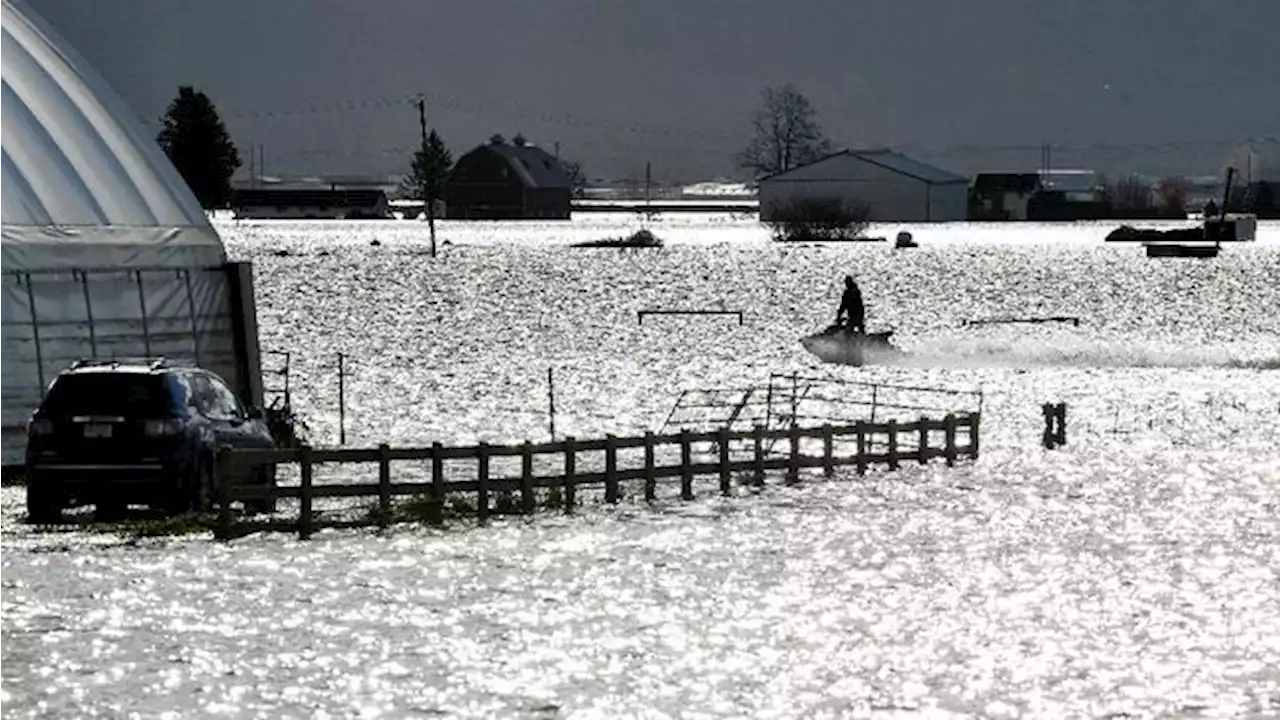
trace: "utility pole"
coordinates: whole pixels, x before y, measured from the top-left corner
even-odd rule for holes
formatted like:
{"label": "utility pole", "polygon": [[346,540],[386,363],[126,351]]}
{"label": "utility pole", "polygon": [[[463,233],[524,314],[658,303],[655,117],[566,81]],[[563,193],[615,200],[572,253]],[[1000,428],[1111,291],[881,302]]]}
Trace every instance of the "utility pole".
{"label": "utility pole", "polygon": [[429,180],[428,175],[428,139],[425,118],[425,97],[420,95],[416,103],[419,111],[421,132],[421,156],[422,160],[420,170],[421,192],[428,221],[431,241],[430,250],[432,258],[436,257],[436,237],[434,223],[434,198],[430,197],[428,193]]}

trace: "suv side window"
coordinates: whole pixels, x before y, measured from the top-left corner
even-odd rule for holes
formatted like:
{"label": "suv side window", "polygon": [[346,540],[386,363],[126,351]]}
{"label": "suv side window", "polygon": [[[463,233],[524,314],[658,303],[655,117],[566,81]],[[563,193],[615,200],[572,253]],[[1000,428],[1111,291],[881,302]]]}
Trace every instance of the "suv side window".
{"label": "suv side window", "polygon": [[244,418],[246,414],[239,400],[233,391],[228,388],[225,383],[215,376],[205,376],[212,388],[216,399],[216,405],[224,418],[229,419],[237,419]]}
{"label": "suv side window", "polygon": [[187,381],[190,388],[190,404],[202,416],[221,420],[223,416],[218,404],[213,387],[206,376],[198,373],[194,373],[188,376]]}

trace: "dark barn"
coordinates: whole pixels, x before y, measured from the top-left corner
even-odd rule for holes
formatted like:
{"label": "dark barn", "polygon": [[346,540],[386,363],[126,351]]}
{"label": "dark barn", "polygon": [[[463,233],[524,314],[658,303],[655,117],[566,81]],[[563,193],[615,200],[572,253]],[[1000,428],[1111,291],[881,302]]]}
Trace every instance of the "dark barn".
{"label": "dark barn", "polygon": [[496,138],[460,157],[449,177],[446,190],[447,214],[448,219],[570,219],[570,180],[557,158],[536,146],[530,145],[517,138],[509,144]]}

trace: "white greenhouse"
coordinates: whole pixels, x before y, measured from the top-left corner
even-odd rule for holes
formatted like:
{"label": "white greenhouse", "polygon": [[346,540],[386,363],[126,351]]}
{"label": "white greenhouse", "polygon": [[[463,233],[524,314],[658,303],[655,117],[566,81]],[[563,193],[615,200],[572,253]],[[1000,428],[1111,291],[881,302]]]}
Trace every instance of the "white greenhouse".
{"label": "white greenhouse", "polygon": [[3,0],[2,116],[3,448],[5,467],[23,462],[26,422],[56,374],[81,358],[160,356],[196,362],[224,376],[247,402],[262,403],[262,388],[251,267],[247,264],[227,262],[222,242],[189,188],[146,129],[95,70],[21,0]]}
{"label": "white greenhouse", "polygon": [[846,150],[829,155],[811,163],[763,178],[759,182],[760,219],[769,221],[777,210],[801,200],[838,200],[845,204],[858,204],[868,209],[870,219],[875,222],[944,222],[966,220],[968,200],[968,182],[966,178],[888,150]]}

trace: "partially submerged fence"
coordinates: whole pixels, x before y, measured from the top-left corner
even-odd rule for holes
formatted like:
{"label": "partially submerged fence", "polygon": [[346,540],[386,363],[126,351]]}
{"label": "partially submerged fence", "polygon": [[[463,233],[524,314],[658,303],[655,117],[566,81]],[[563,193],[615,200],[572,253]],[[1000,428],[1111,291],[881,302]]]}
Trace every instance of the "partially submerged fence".
{"label": "partially submerged fence", "polygon": [[684,428],[709,432],[724,428],[731,431],[746,430],[761,424],[767,431],[784,430],[801,425],[851,425],[858,421],[873,423],[894,419],[903,422],[922,416],[942,417],[947,414],[966,415],[982,413],[983,392],[975,390],[857,381],[808,375],[772,373],[767,384],[738,388],[689,389],[681,393],[659,432]]}
{"label": "partially submerged fence", "polygon": [[[572,511],[577,503],[576,491],[583,486],[602,486],[606,503],[617,503],[632,482],[642,481],[645,501],[656,500],[659,479],[680,478],[680,499],[693,501],[696,476],[718,476],[720,494],[732,495],[734,473],[747,473],[753,486],[764,486],[767,471],[784,470],[786,482],[796,482],[803,468],[821,468],[829,477],[837,467],[854,466],[861,475],[873,464],[883,464],[893,471],[904,462],[924,463],[942,457],[951,466],[961,457],[978,458],[980,417],[978,413],[901,423],[896,421],[774,430],[758,425],[747,432],[724,429],[708,433],[645,434],[641,437],[577,440],[570,438],[544,444],[444,446],[409,448],[333,449],[223,450],[217,459],[218,537],[230,538],[233,531],[232,502],[294,497],[300,502],[296,528],[301,538],[309,537],[317,524],[312,501],[318,498],[378,498],[373,522],[386,527],[392,517],[392,498],[422,496],[434,503],[438,512],[447,494],[474,494],[477,517],[483,523],[490,516],[492,494],[518,491],[520,511],[531,514],[537,505],[537,491],[559,490],[565,511]],[[315,483],[314,470],[318,464],[377,463],[377,482]],[[235,483],[234,478],[247,477],[255,466],[298,464],[300,484],[270,488]],[[393,461],[431,462],[430,480],[420,482],[392,482]],[[471,479],[457,480],[446,478],[446,461],[465,461],[474,467]],[[519,475],[493,475],[490,464],[500,458],[520,458]],[[729,450],[734,441],[748,441],[753,449],[748,459],[734,461]],[[603,467],[579,468],[579,460],[590,453],[603,453]],[[789,451],[782,457],[770,457],[765,444],[785,440]],[[535,460],[549,457],[554,461],[547,472],[535,472]],[[679,449],[678,464],[667,452],[659,463],[659,450]],[[631,464],[634,454],[625,451],[642,450],[642,460]],[[968,444],[960,445],[959,434],[965,434]]]}

